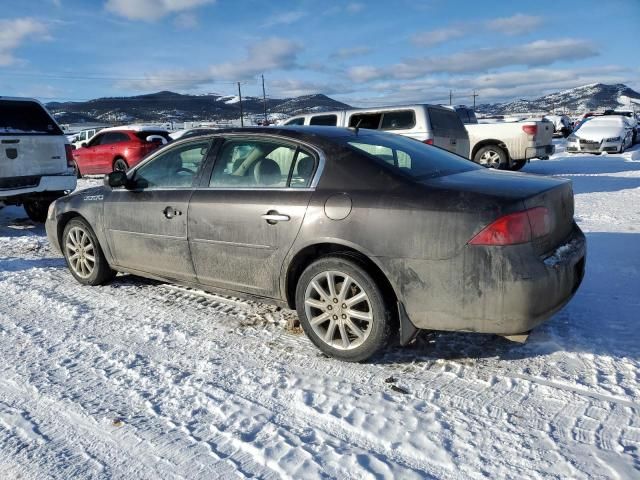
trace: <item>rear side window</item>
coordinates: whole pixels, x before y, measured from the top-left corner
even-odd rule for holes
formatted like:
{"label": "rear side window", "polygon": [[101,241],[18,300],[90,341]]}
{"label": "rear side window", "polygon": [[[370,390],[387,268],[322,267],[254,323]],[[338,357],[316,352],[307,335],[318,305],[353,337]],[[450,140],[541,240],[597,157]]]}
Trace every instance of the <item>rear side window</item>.
{"label": "rear side window", "polygon": [[381,130],[391,130],[410,129],[414,127],[416,122],[415,119],[415,114],[413,110],[405,110],[401,111],[395,111],[385,112],[383,115],[382,123],[380,127]]}
{"label": "rear side window", "polygon": [[27,101],[20,101],[2,100],[0,103],[0,135],[5,134],[30,134],[63,135],[62,130],[39,103]]}
{"label": "rear side window", "polygon": [[304,125],[304,117],[298,117],[300,118],[295,118],[285,123],[285,125]]}
{"label": "rear side window", "polygon": [[378,129],[380,125],[382,117],[382,113],[364,113],[362,114],[353,114],[350,118],[349,123],[349,127],[356,127],[366,129]]}
{"label": "rear side window", "polygon": [[458,115],[454,111],[447,109],[433,108],[429,108],[428,111],[431,125],[434,135],[439,136],[467,136],[466,130]]}
{"label": "rear side window", "polygon": [[337,115],[319,115],[311,117],[309,125],[328,126],[337,126]]}

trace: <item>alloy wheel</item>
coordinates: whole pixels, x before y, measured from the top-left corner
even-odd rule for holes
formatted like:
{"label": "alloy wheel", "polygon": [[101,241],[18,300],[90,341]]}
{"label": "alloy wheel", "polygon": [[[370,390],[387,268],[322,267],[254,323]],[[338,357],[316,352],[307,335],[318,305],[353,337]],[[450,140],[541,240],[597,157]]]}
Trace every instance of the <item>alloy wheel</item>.
{"label": "alloy wheel", "polygon": [[499,153],[493,150],[487,150],[480,156],[479,163],[484,166],[490,168],[496,168],[496,169],[500,167],[500,157]]}
{"label": "alloy wheel", "polygon": [[371,332],[374,319],[372,306],[368,294],[355,279],[344,273],[337,271],[326,271],[318,274],[309,283],[305,292],[304,303],[305,313],[314,332],[320,339],[333,348],[340,350],[350,350],[358,347],[365,341]]}
{"label": "alloy wheel", "polygon": [[87,278],[91,276],[96,266],[95,247],[89,234],[83,229],[75,226],[69,230],[66,240],[65,247],[69,264],[75,274],[82,278]]}

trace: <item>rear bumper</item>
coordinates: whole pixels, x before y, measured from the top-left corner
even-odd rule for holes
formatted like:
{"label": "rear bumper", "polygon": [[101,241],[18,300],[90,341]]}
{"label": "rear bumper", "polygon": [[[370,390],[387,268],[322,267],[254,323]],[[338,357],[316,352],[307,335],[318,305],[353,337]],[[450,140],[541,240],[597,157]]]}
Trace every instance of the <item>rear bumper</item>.
{"label": "rear bumper", "polygon": [[545,145],[547,146],[529,147],[525,148],[525,159],[535,158],[542,157],[547,157],[551,155],[555,152],[555,145]]}
{"label": "rear bumper", "polygon": [[3,178],[0,187],[0,199],[9,199],[15,197],[26,197],[36,193],[73,191],[76,187],[77,181],[75,174],[70,172],[66,174],[24,177]]}
{"label": "rear bumper", "polygon": [[411,323],[418,329],[462,331],[508,335],[524,333],[539,325],[564,306],[578,289],[584,274],[586,258],[586,239],[579,228],[575,224],[572,233],[554,253],[545,258],[537,256],[529,244],[504,247],[466,247],[462,254],[450,260],[429,261],[406,259],[402,261],[403,272],[398,271],[399,264],[395,262],[395,280],[400,282],[399,288],[401,299]]}

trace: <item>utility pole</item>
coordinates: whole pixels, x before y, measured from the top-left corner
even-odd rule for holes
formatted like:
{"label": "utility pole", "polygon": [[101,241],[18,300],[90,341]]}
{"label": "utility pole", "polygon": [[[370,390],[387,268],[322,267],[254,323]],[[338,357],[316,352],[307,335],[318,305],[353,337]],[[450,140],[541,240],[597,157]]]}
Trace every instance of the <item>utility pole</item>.
{"label": "utility pole", "polygon": [[262,83],[263,97],[264,117],[264,126],[268,126],[267,111],[266,95],[265,86],[264,76],[263,74],[261,75]]}
{"label": "utility pole", "polygon": [[452,90],[450,90],[449,98],[450,102],[449,100],[449,105],[452,105]]}
{"label": "utility pole", "polygon": [[476,93],[475,89],[473,92],[472,98],[473,96],[473,108],[474,112],[476,108],[476,97],[480,96]]}
{"label": "utility pole", "polygon": [[243,114],[242,100],[241,91],[241,86],[240,82],[237,82],[238,88],[239,103],[240,109],[240,113],[241,127],[244,127]]}

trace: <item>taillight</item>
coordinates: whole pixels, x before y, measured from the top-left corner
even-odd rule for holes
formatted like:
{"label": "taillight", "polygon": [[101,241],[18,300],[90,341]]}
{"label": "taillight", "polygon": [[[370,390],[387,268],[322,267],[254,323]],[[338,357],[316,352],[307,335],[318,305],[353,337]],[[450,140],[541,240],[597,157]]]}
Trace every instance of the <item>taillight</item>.
{"label": "taillight", "polygon": [[427,139],[422,142],[429,145],[433,145],[434,144],[434,140],[432,139]]}
{"label": "taillight", "polygon": [[472,245],[502,246],[507,245],[512,245],[530,242],[534,239],[547,235],[551,232],[551,220],[549,210],[544,207],[536,207],[531,209],[506,215],[494,221],[472,238],[468,243]]}
{"label": "taillight", "polygon": [[67,165],[68,167],[73,168],[75,167],[73,156],[73,150],[71,145],[69,144],[65,144],[65,149]]}
{"label": "taillight", "polygon": [[537,125],[524,125],[523,124],[522,129],[526,134],[535,136],[537,133]]}

